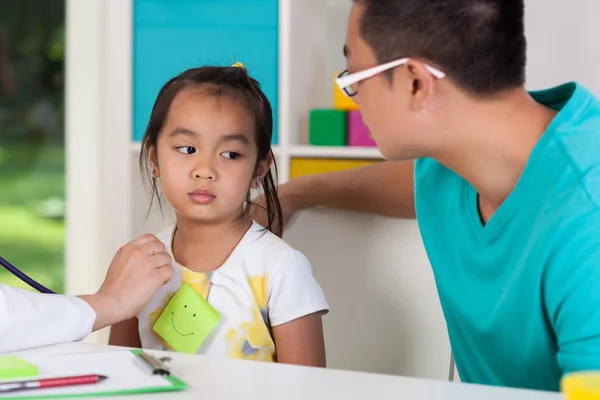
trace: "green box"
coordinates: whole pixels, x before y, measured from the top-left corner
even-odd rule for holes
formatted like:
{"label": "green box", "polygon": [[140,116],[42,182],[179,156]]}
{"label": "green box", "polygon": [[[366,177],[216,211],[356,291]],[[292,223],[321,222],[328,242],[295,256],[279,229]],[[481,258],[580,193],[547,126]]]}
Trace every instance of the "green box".
{"label": "green box", "polygon": [[345,146],[347,133],[347,112],[333,109],[314,109],[310,111],[309,120],[309,142],[311,145],[326,146]]}

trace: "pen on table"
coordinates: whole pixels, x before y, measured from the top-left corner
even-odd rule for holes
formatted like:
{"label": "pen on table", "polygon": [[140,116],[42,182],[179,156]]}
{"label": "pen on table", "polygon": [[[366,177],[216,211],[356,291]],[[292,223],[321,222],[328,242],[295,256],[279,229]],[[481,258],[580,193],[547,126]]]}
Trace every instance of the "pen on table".
{"label": "pen on table", "polygon": [[37,389],[43,389],[79,385],[96,384],[108,378],[103,375],[83,375],[81,376],[72,376],[55,378],[43,379],[29,380],[14,382],[10,382],[0,383],[0,394],[19,391]]}

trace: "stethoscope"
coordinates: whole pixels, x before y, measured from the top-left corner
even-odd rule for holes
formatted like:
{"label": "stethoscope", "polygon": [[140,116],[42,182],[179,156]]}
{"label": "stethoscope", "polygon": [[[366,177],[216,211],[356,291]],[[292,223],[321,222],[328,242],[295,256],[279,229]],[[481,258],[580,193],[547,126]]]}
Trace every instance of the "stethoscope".
{"label": "stethoscope", "polygon": [[42,285],[21,271],[2,257],[0,255],[0,265],[26,283],[33,288],[42,293],[51,294],[56,294],[56,293]]}

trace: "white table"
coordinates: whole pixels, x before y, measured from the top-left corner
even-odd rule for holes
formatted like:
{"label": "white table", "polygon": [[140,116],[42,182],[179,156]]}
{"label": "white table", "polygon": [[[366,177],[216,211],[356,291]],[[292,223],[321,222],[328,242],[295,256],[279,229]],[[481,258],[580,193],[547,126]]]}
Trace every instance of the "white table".
{"label": "white table", "polygon": [[[461,400],[558,400],[563,398],[560,394],[552,393],[481,386],[458,383],[328,369],[303,367],[268,363],[196,356],[174,353],[150,352],[156,355],[167,355],[173,359],[170,364],[173,374],[188,383],[190,387],[187,391],[125,397],[138,400],[149,399],[179,400],[188,399],[212,399],[303,400],[335,399],[352,400],[378,399]],[[121,350],[124,348],[84,343],[72,343],[24,351],[16,354],[66,354]],[[115,400],[115,397],[105,398]]]}

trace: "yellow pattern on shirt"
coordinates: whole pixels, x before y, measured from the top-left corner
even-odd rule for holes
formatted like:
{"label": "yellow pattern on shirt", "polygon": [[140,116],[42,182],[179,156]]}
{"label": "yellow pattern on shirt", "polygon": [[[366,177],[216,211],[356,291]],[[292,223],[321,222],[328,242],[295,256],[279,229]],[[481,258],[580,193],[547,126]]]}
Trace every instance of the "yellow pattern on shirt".
{"label": "yellow pattern on shirt", "polygon": [[[259,276],[247,278],[255,300],[251,312],[253,318],[249,321],[244,321],[236,328],[230,329],[225,337],[228,357],[241,359],[276,362],[276,349],[268,324],[267,294],[268,286],[268,276]],[[195,272],[182,267],[182,281],[190,285],[201,295],[206,299],[210,288],[210,280],[207,274]],[[170,291],[163,299],[162,305],[156,308],[148,317],[149,326],[153,327],[175,293]],[[167,350],[174,351],[163,338],[152,329],[153,334]]]}
{"label": "yellow pattern on shirt", "polygon": [[248,283],[253,293],[256,303],[252,307],[252,320],[242,322],[239,327],[230,329],[226,336],[228,356],[234,358],[263,361],[276,362],[276,356],[275,345],[266,321],[268,319],[267,300],[268,276],[248,277]]}

